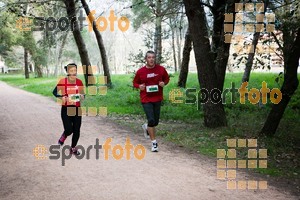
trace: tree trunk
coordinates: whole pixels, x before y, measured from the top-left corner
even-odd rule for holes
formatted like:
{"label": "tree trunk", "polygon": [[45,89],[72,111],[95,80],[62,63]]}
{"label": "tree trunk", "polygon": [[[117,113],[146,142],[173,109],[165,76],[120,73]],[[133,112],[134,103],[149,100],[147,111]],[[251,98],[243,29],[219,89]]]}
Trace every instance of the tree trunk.
{"label": "tree trunk", "polygon": [[161,63],[162,55],[162,21],[161,10],[162,4],[161,0],[156,0],[156,11],[155,28],[155,33],[154,46],[154,50],[156,54],[156,63],[160,64]]}
{"label": "tree trunk", "polygon": [[[72,25],[71,23],[71,28],[73,28],[72,32],[78,49],[80,56],[82,65],[85,66],[87,70],[84,73],[85,82],[86,86],[91,85],[93,85],[88,83],[88,77],[89,75],[92,76],[91,64],[89,58],[87,49],[84,41],[81,34],[76,16],[76,10],[75,1],[73,0],[64,0],[64,3],[66,7],[69,20],[74,23]],[[90,74],[89,72],[90,70]]]}
{"label": "tree trunk", "polygon": [[252,69],[253,63],[254,58],[256,50],[256,47],[258,43],[258,41],[260,37],[260,32],[256,32],[253,37],[252,43],[253,49],[253,54],[251,51],[248,55],[248,57],[244,72],[242,79],[242,83],[245,82],[249,82],[250,77],[250,73]]}
{"label": "tree trunk", "polygon": [[[43,77],[43,74],[41,66],[37,63],[35,65],[35,70],[37,74],[38,79],[39,78]],[[48,78],[48,73],[47,76]]]}
{"label": "tree trunk", "polygon": [[100,71],[101,73],[100,63],[98,60],[97,65],[98,73],[101,74]]}
{"label": "tree trunk", "polygon": [[[226,3],[223,1],[218,0],[214,0],[213,3],[214,10],[212,10],[213,18],[213,24],[212,39],[211,48],[215,58],[217,57],[218,49],[220,45],[220,42],[223,43],[225,42],[220,40],[221,36],[222,38],[223,33],[224,15],[224,11]],[[205,25],[206,27],[206,24]]]}
{"label": "tree trunk", "polygon": [[[226,4],[224,1],[215,0],[214,3],[215,7],[217,5],[219,7],[216,7],[216,11],[219,15],[214,14],[214,24],[214,28],[213,35],[216,37],[219,37],[219,41],[215,38],[213,43],[213,53],[214,57],[213,57],[215,65],[215,70],[217,78],[217,88],[221,91],[223,91],[223,89],[225,78],[226,71],[230,50],[230,43],[225,43],[225,36],[224,31],[222,27],[224,26],[224,20],[225,12],[228,13],[234,13],[235,11],[235,3],[239,3],[241,1],[237,0],[228,0]],[[235,16],[233,19],[233,25],[235,22]],[[224,2],[221,4],[215,2],[217,2]],[[220,25],[222,26],[220,27],[216,27]]]}
{"label": "tree trunk", "polygon": [[[95,34],[98,45],[98,47],[100,51],[100,53],[102,60],[104,75],[107,79],[107,85],[108,87],[112,87],[111,77],[109,68],[108,61],[104,44],[100,31],[97,28],[94,17],[93,18],[91,14],[91,16],[89,19],[92,24],[93,30]],[[88,5],[85,0],[81,0],[82,5],[85,10],[87,16],[89,16],[90,12]]]}
{"label": "tree trunk", "polygon": [[60,64],[59,62],[60,68],[60,74],[63,74],[64,72],[64,67],[62,61]]}
{"label": "tree trunk", "polygon": [[29,72],[32,73],[33,71],[32,63],[29,63]]}
{"label": "tree trunk", "polygon": [[56,77],[58,73],[58,69],[60,65],[62,56],[63,50],[65,46],[66,42],[69,32],[68,30],[63,37],[63,39],[60,47],[58,56],[57,63],[55,67],[55,69],[54,76]]}
{"label": "tree trunk", "polygon": [[[248,55],[248,57],[244,72],[242,79],[242,83],[245,82],[249,82],[250,78],[250,74],[252,69],[254,57],[256,52],[256,47],[258,43],[260,36],[260,32],[255,32],[253,36],[252,44],[253,48],[253,54],[251,51]],[[269,5],[269,0],[265,0],[264,9],[263,13],[264,15],[267,9],[268,3]]]}
{"label": "tree trunk", "polygon": [[[215,65],[208,35],[208,31],[206,23],[206,15],[203,7],[198,0],[184,0],[184,3],[191,33],[191,37],[192,37],[195,55],[198,75],[198,79],[201,89],[205,89],[209,92],[216,88],[220,89],[218,85],[217,75],[215,69]],[[204,126],[212,128],[226,126],[227,124],[225,112],[223,105],[221,101],[215,104],[209,99],[207,102],[203,104],[204,120]]]}
{"label": "tree trunk", "polygon": [[24,62],[25,76],[26,79],[29,79],[29,69],[28,56],[29,52],[25,47],[24,50]]}
{"label": "tree trunk", "polygon": [[[23,45],[24,49],[24,67],[25,75],[25,79],[29,79],[29,66],[28,59],[29,51],[25,45]],[[28,11],[29,7],[29,5],[27,4],[25,4],[26,8],[25,6],[25,12],[24,14],[26,15]]]}
{"label": "tree trunk", "polygon": [[179,69],[178,70],[182,69],[181,68],[181,34],[180,36],[181,27],[179,27],[179,32],[177,29],[175,33],[176,33],[176,37],[177,49],[178,50],[177,53],[178,61],[179,65]]}
{"label": "tree trunk", "polygon": [[189,29],[187,29],[183,51],[182,62],[179,77],[178,83],[178,87],[182,87],[185,88],[186,86],[187,78],[188,74],[188,70],[190,58],[190,53],[192,49],[192,41]]}
{"label": "tree trunk", "polygon": [[173,55],[174,67],[175,72],[177,72],[177,63],[176,54],[175,41],[175,37],[174,28],[172,23],[172,19],[170,17],[170,24],[172,39],[172,51]]}
{"label": "tree trunk", "polygon": [[[284,65],[285,70],[284,77],[284,81],[281,89],[282,95],[282,99],[278,104],[274,104],[260,133],[269,136],[273,136],[275,133],[286,108],[292,96],[297,88],[299,84],[297,74],[297,70],[299,65],[300,51],[300,27],[297,32],[297,37],[293,44],[287,41],[294,41],[289,39],[285,39],[289,33],[288,31],[283,31],[284,45],[283,50],[284,48],[284,56],[285,60]],[[292,49],[287,47],[292,46]]]}

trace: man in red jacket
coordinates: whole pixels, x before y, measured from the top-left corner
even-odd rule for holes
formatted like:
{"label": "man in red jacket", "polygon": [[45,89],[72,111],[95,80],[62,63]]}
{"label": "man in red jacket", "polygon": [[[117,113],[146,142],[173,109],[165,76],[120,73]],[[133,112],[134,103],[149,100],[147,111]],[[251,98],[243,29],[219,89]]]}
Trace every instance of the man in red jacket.
{"label": "man in red jacket", "polygon": [[163,99],[163,87],[168,84],[169,80],[169,76],[165,68],[155,63],[155,53],[152,51],[147,51],[146,56],[145,54],[146,65],[141,68],[137,71],[133,81],[133,87],[140,89],[140,99],[147,118],[148,123],[144,124],[142,127],[144,130],[144,134],[146,138],[150,138],[152,142],[152,146],[151,151],[156,153],[158,150],[158,146],[157,142],[155,138],[155,127],[158,125],[159,121],[161,103]]}

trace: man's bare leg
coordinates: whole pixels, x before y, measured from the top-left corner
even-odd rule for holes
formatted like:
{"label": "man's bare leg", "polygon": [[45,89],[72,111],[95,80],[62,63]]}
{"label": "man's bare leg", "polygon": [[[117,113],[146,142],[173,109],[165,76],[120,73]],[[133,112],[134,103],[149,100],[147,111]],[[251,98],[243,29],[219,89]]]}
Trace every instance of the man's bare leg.
{"label": "man's bare leg", "polygon": [[151,152],[152,150],[152,152],[156,152],[158,151],[157,142],[155,138],[155,127],[148,127],[148,130],[147,128],[152,144]]}
{"label": "man's bare leg", "polygon": [[155,140],[155,127],[149,127],[147,128],[151,141]]}

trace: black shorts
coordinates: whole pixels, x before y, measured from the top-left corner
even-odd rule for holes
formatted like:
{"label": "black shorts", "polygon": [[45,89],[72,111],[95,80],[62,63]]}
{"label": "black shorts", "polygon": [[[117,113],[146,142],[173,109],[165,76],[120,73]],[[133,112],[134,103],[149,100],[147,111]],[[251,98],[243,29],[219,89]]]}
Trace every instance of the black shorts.
{"label": "black shorts", "polygon": [[148,123],[148,127],[153,127],[157,126],[159,122],[160,112],[161,105],[161,101],[157,102],[142,103],[142,105],[146,115]]}
{"label": "black shorts", "polygon": [[[82,119],[81,114],[80,115],[78,114],[82,112],[80,107],[68,106],[70,107],[62,106],[61,112],[61,116],[64,128],[64,134],[65,136],[69,136],[73,133],[72,139],[72,143],[71,145],[73,149],[77,144],[80,136],[80,131]],[[71,108],[74,111],[69,111],[67,110]]]}

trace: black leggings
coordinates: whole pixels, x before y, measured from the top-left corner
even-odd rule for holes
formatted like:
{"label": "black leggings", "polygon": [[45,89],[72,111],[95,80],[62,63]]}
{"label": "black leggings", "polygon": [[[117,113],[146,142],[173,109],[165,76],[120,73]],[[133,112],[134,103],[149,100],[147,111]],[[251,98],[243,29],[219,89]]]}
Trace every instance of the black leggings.
{"label": "black leggings", "polygon": [[160,114],[161,102],[152,102],[148,103],[143,103],[142,105],[144,109],[147,119],[148,123],[148,127],[153,127],[157,126],[159,122]]}
{"label": "black leggings", "polygon": [[71,148],[72,147],[73,148],[76,146],[80,136],[80,130],[82,118],[82,116],[78,116],[78,111],[82,111],[80,109],[82,108],[78,107],[71,107],[75,109],[76,109],[76,115],[74,116],[68,116],[68,107],[64,106],[62,106],[61,113],[61,117],[63,122],[64,130],[64,135],[67,136],[71,135],[73,132]]}

